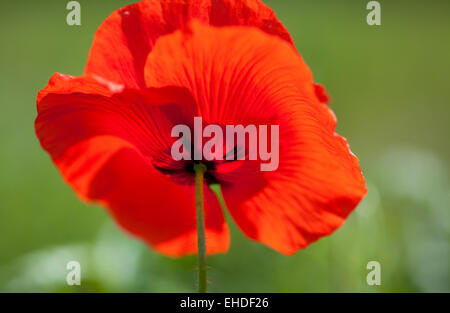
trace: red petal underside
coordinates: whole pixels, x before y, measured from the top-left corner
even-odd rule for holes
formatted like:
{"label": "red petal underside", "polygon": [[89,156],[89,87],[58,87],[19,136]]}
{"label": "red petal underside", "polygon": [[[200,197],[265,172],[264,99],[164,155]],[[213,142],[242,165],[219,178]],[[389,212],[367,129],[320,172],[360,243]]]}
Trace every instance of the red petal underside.
{"label": "red petal underside", "polygon": [[[105,204],[121,226],[129,232],[144,240],[159,251],[167,255],[176,256],[197,251],[197,242],[195,218],[194,193],[192,185],[179,185],[157,171],[152,164],[156,160],[163,163],[171,146],[170,130],[174,124],[184,123],[194,115],[192,99],[185,90],[177,88],[166,88],[141,92],[127,90],[117,93],[110,89],[113,85],[87,77],[73,77],[55,74],[48,85],[38,96],[38,116],[36,122],[36,133],[44,149],[48,151],[64,178],[76,191],[79,196],[86,200],[95,200]],[[224,252],[228,249],[229,241],[228,229],[220,209],[211,192],[206,192],[206,232],[208,253]]]}
{"label": "red petal underside", "polygon": [[333,231],[342,224],[366,193],[366,189],[357,158],[350,151],[345,139],[335,134],[336,121],[332,112],[325,104],[325,96],[314,84],[311,72],[300,56],[291,45],[275,36],[270,36],[257,29],[242,27],[229,27],[215,28],[194,21],[188,28],[160,38],[150,54],[145,69],[145,77],[148,87],[175,86],[187,88],[192,94],[206,123],[233,124],[280,124],[280,165],[276,172],[261,172],[254,166],[241,167],[236,171],[227,173],[228,184],[224,184],[224,194],[232,215],[242,230],[251,238],[264,243],[285,254],[291,254]]}
{"label": "red petal underside", "polygon": [[232,25],[241,25],[257,27],[270,34],[276,35],[292,43],[292,39],[284,26],[280,23],[271,9],[259,0],[189,0],[177,1],[146,0],[130,5],[114,12],[105,20],[96,33],[85,71],[86,74],[95,74],[116,83],[124,84],[128,87],[144,87],[143,70],[147,56],[160,36],[170,33],[184,26],[187,21],[195,18],[205,23],[217,26]]}

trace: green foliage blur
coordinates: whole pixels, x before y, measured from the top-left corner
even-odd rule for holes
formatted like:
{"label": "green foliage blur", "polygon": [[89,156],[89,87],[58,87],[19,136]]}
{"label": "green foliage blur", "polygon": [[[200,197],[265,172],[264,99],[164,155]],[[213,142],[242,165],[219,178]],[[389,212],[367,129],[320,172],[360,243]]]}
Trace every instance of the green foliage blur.
{"label": "green foliage blur", "polygon": [[[290,257],[286,257],[246,238],[231,221],[231,246],[228,253],[209,257],[210,292],[450,292],[450,144],[450,91],[449,84],[450,62],[450,1],[381,1],[381,26],[369,26],[366,22],[366,1],[266,0],[292,34],[298,49],[313,71],[316,81],[325,85],[332,98],[331,106],[338,118],[338,132],[347,138],[354,153],[359,157],[369,190],[368,196],[338,231]],[[54,72],[78,75],[82,73],[95,30],[112,11],[129,3],[125,0],[103,1],[81,0],[81,26],[67,26],[67,1],[17,1],[1,1],[0,8],[0,240],[0,292],[195,292],[196,256],[172,259],[158,254],[119,230],[101,207],[83,204],[64,182],[48,156],[40,147],[34,132],[36,95]],[[67,286],[66,281],[66,263],[74,259],[81,263],[82,286]],[[381,286],[370,286],[366,283],[367,263],[373,260],[381,263]]]}

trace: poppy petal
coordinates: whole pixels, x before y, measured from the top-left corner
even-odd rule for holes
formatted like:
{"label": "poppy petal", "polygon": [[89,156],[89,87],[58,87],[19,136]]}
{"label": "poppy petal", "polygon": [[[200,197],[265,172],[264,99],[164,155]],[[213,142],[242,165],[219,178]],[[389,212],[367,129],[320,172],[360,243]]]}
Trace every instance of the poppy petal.
{"label": "poppy petal", "polygon": [[[123,228],[146,242],[162,253],[173,256],[197,252],[197,241],[195,217],[194,192],[192,185],[179,185],[154,168],[155,159],[172,143],[168,137],[173,123],[178,123],[185,119],[183,111],[190,117],[194,115],[189,110],[190,104],[185,90],[177,88],[168,88],[141,92],[125,90],[119,92],[104,80],[90,77],[73,77],[56,73],[50,81],[48,86],[41,91],[38,97],[38,116],[35,123],[37,135],[43,148],[49,153],[64,178],[80,197],[88,201],[97,201],[105,205]],[[207,191],[206,196],[206,219],[207,253],[225,252],[228,248],[229,242],[228,229],[216,200]],[[175,109],[170,107],[174,103],[179,104]]]}
{"label": "poppy petal", "polygon": [[174,86],[187,88],[192,94],[206,123],[230,124],[279,125],[279,168],[272,172],[261,172],[251,165],[246,167],[238,166],[235,173],[226,173],[228,178],[223,191],[232,216],[243,231],[250,237],[286,254],[291,254],[320,238],[331,233],[342,224],[366,193],[365,183],[357,159],[351,152],[345,139],[335,133],[336,121],[333,113],[324,102],[328,100],[323,90],[315,85],[311,72],[296,50],[289,44],[275,36],[270,36],[257,29],[237,26],[216,28],[194,21],[185,29],[160,38],[148,58],[145,70],[145,79],[149,87]]}
{"label": "poppy petal", "polygon": [[[91,185],[89,198],[98,199],[109,207],[111,213],[122,227],[129,232],[147,241],[155,249],[159,252],[171,256],[179,256],[197,252],[197,239],[194,188],[190,185],[180,185],[173,182],[170,178],[155,172],[153,168],[135,150],[127,149],[115,154],[96,176]],[[212,192],[205,188],[205,215],[206,245],[208,254],[218,253],[227,251],[229,246],[229,234],[227,225],[224,220],[223,214]]]}
{"label": "poppy petal", "polygon": [[143,70],[147,56],[160,36],[170,33],[182,27],[193,18],[201,20],[205,23],[218,26],[233,25],[243,25],[257,27],[271,34],[276,35],[293,44],[291,37],[285,28],[278,20],[271,9],[259,0],[190,0],[178,1],[144,0],[115,11],[102,23],[95,36],[84,73],[98,75],[113,82],[135,88],[144,86]]}

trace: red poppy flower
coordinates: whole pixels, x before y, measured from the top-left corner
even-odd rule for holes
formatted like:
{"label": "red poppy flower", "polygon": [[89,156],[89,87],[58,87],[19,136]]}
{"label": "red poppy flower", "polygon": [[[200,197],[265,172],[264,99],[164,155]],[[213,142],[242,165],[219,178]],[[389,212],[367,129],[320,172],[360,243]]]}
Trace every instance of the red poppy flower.
{"label": "red poppy flower", "polygon": [[[249,237],[285,254],[291,254],[333,231],[340,226],[366,193],[365,183],[356,157],[351,153],[345,139],[335,133],[336,119],[326,104],[328,98],[322,86],[315,85],[311,72],[295,48],[289,34],[270,9],[259,0],[188,0],[178,1],[148,0],[119,9],[107,18],[96,33],[84,74],[80,78],[56,73],[37,98],[36,132],[42,146],[50,155],[64,178],[83,199],[102,203],[125,230],[142,239],[158,251],[167,255],[175,256],[197,252],[197,239],[192,164],[175,162],[170,154],[172,126],[179,124],[191,124],[194,116],[201,116],[205,122],[223,125],[279,124],[279,168],[272,172],[262,172],[250,161],[213,163],[204,176],[221,184],[229,212],[242,231]],[[208,253],[225,252],[229,245],[228,228],[217,200],[209,189],[205,187],[206,245]]]}

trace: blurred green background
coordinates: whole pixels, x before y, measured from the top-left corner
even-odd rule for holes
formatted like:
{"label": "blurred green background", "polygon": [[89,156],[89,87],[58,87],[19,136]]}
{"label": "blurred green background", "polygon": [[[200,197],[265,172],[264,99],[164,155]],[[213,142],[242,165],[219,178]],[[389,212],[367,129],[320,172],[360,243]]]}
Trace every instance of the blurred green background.
{"label": "blurred green background", "polygon": [[[338,132],[348,139],[354,152],[358,155],[369,189],[369,195],[343,226],[332,236],[321,240],[291,257],[281,255],[260,244],[249,241],[232,225],[232,246],[227,254],[214,256],[209,259],[210,291],[233,292],[359,292],[419,292],[450,291],[450,144],[450,88],[449,84],[450,62],[450,1],[381,1],[382,26],[367,26],[367,1],[266,1],[292,34],[298,49],[314,72],[316,80],[325,85],[333,100],[331,106],[339,119]],[[66,21],[66,1],[30,1],[17,0],[0,3],[0,103],[0,291],[119,292],[176,292],[195,291],[196,257],[172,259],[157,254],[118,230],[102,208],[83,204],[63,181],[34,135],[35,103],[38,90],[44,87],[54,71],[76,75],[82,73],[95,30],[112,11],[131,2],[81,0],[82,26],[67,26]],[[65,265],[71,260],[80,261],[82,268],[82,286],[67,286]],[[373,259],[381,264],[381,286],[370,286],[366,283],[367,263]]]}

